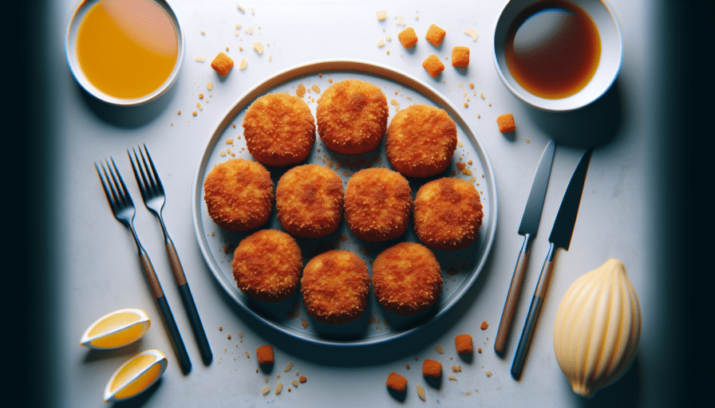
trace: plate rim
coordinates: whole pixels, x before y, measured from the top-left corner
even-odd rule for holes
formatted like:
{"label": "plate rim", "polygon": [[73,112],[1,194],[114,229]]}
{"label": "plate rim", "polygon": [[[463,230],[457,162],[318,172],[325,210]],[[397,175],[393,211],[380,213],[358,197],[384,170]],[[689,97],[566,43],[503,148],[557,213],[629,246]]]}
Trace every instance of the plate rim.
{"label": "plate rim", "polygon": [[[279,332],[295,339],[313,344],[334,347],[370,346],[396,340],[426,330],[440,317],[450,311],[455,304],[461,300],[480,275],[491,252],[495,237],[498,215],[496,182],[491,161],[480,139],[458,112],[454,105],[437,91],[426,83],[406,73],[384,65],[368,61],[353,59],[324,59],[295,65],[271,75],[239,96],[221,116],[219,122],[208,137],[194,173],[191,197],[192,221],[198,245],[207,267],[229,297],[247,313],[267,326]],[[491,215],[487,233],[484,255],[479,261],[472,276],[465,281],[465,287],[438,312],[425,322],[415,327],[386,337],[378,336],[367,337],[362,339],[337,342],[321,338],[311,333],[297,334],[275,323],[263,318],[244,304],[233,293],[233,285],[229,286],[225,281],[223,271],[216,271],[210,260],[207,245],[202,244],[205,240],[204,232],[199,227],[203,225],[199,211],[202,196],[198,194],[203,185],[203,173],[210,157],[209,149],[214,147],[230,124],[243,108],[241,105],[249,106],[246,100],[253,100],[268,90],[289,79],[295,79],[318,71],[352,71],[370,74],[391,80],[413,89],[440,107],[446,110],[450,115],[474,141],[479,148],[477,154],[482,156],[486,178],[489,182],[489,201]]]}

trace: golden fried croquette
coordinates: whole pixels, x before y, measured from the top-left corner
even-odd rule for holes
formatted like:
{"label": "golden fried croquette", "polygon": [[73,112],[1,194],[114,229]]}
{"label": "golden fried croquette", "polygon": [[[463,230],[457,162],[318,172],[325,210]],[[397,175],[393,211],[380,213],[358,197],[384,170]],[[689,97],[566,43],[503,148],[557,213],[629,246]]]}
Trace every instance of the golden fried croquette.
{"label": "golden fried croquette", "polygon": [[211,66],[216,72],[222,76],[226,76],[234,66],[234,61],[226,54],[220,51],[211,63]]}
{"label": "golden fried croquette", "polygon": [[268,220],[271,213],[274,200],[273,185],[270,174],[260,163],[240,159],[223,162],[214,167],[207,176],[204,183],[204,198],[210,215],[214,222],[222,228],[230,232],[247,231],[264,225]]}
{"label": "golden fried croquette", "polygon": [[473,340],[471,335],[467,334],[460,334],[455,337],[455,341],[456,349],[458,354],[473,354]]}
{"label": "golden fried croquette", "polygon": [[463,46],[454,46],[452,52],[452,66],[457,67],[467,67],[469,64],[470,58],[470,48]]}
{"label": "golden fried croquette", "polygon": [[386,386],[396,392],[402,393],[405,392],[408,381],[406,378],[392,371],[388,376],[386,383]]}
{"label": "golden fried croquette", "polygon": [[248,296],[254,299],[266,302],[277,302],[288,298],[294,294],[298,287],[303,262],[300,248],[293,237],[283,232],[269,229],[256,232],[242,240],[234,253],[234,258],[232,264],[234,277],[238,287]]}
{"label": "golden fried croquette", "polygon": [[332,250],[319,255],[310,260],[305,267],[301,281],[301,291],[308,314],[318,321],[329,324],[341,324],[359,318],[362,314],[366,306],[369,289],[370,278],[366,262],[355,254],[345,250]]}
{"label": "golden fried croquette", "polygon": [[259,365],[265,365],[274,363],[274,351],[272,345],[264,345],[257,348],[256,353],[257,358]]}
{"label": "golden fried croquette", "polygon": [[400,32],[398,35],[399,40],[405,49],[409,49],[419,41],[415,31],[412,27],[408,27]]}
{"label": "golden fried croquette", "polygon": [[315,141],[315,120],[306,102],[295,96],[282,93],[273,93],[261,97],[255,100],[247,110],[243,120],[244,134],[248,150],[258,162],[269,166],[282,167],[298,163],[306,159]]}
{"label": "golden fried croquette", "polygon": [[412,105],[397,113],[393,118],[388,129],[386,139],[386,151],[388,159],[394,168],[405,176],[414,177],[427,177],[439,174],[445,170],[451,161],[457,144],[457,127],[455,123],[444,110],[435,107],[424,105]]}
{"label": "golden fried croquette", "polygon": [[364,153],[371,151],[378,147],[386,131],[388,115],[388,108],[386,96],[379,87],[368,82],[358,80],[348,79],[343,81],[335,83],[328,88],[318,100],[316,115],[318,126],[318,132],[324,144],[330,149],[341,154],[352,155]]}
{"label": "golden fried croquette", "polygon": [[316,164],[309,164],[293,168],[286,172],[279,180],[276,193],[277,218],[288,233],[295,236],[309,238],[317,238],[325,236],[335,231],[338,227],[342,219],[343,209],[343,196],[344,192],[342,180],[339,175],[329,168],[320,166]]}
{"label": "golden fried croquette", "polygon": [[427,31],[425,38],[426,40],[436,47],[440,46],[446,34],[446,31],[440,27],[435,25],[436,24],[431,24]]}
{"label": "golden fried croquette", "polygon": [[423,367],[422,372],[424,377],[431,378],[440,378],[442,371],[442,365],[440,362],[428,359],[423,360]]}
{"label": "golden fried croquette", "polygon": [[381,242],[396,238],[402,235],[407,229],[413,204],[410,187],[408,181],[398,173],[384,168],[367,168],[359,171],[352,176],[348,182],[345,194],[345,215],[349,228],[357,237],[369,242]]}
{"label": "golden fried croquette", "polygon": [[437,301],[443,281],[440,266],[433,252],[421,244],[410,242],[403,242],[385,250],[377,256],[372,268],[372,282],[375,296],[380,304],[387,310],[403,316],[412,315],[423,311],[434,305]]}
{"label": "golden fried croquette", "polygon": [[508,113],[497,116],[497,120],[498,126],[500,133],[506,133],[515,131],[516,127],[513,115],[514,114]]}
{"label": "golden fried croquette", "polygon": [[423,61],[422,66],[428,73],[432,78],[434,78],[444,71],[445,67],[441,60],[434,54],[432,54]]}
{"label": "golden fried croquette", "polygon": [[452,178],[443,178],[427,183],[420,188],[415,199],[414,227],[418,238],[430,248],[445,250],[454,250],[467,248],[476,238],[482,222],[483,214],[479,194],[474,185],[463,180]]}

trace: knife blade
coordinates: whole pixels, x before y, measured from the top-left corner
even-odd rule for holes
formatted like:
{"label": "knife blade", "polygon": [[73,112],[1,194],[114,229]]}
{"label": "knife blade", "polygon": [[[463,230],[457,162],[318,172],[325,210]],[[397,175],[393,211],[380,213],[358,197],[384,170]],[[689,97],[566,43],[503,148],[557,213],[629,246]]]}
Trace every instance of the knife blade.
{"label": "knife blade", "polygon": [[518,379],[521,375],[528,350],[534,334],[535,329],[548,288],[554,265],[554,256],[557,249],[561,248],[568,250],[575,225],[584,185],[593,148],[589,148],[582,156],[570,180],[558,212],[549,238],[550,246],[549,251],[543,265],[537,286],[531,302],[528,314],[511,368],[511,374],[514,379]]}
{"label": "knife blade", "polygon": [[539,161],[518,232],[519,235],[524,235],[524,241],[518,256],[502,314],[494,347],[495,351],[500,355],[504,352],[511,328],[523,283],[528,263],[531,245],[533,239],[537,233],[555,152],[556,142],[552,139],[545,148]]}

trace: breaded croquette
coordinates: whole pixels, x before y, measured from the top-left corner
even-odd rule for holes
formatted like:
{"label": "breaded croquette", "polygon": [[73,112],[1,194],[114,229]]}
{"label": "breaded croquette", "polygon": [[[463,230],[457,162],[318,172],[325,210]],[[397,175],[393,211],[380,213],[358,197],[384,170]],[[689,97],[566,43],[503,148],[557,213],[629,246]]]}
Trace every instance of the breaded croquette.
{"label": "breaded croquette", "polygon": [[310,260],[304,269],[301,281],[301,290],[307,311],[315,320],[329,324],[341,324],[359,318],[363,313],[367,304],[370,279],[366,262],[355,254],[345,250],[332,250],[319,255]]}
{"label": "breaded croquette", "polygon": [[452,67],[468,67],[470,60],[470,48],[463,46],[455,46],[452,50]]}
{"label": "breaded croquette", "polygon": [[415,202],[414,227],[418,238],[430,248],[445,250],[454,250],[467,248],[476,238],[482,222],[483,214],[479,194],[473,184],[466,181],[454,178],[442,178],[427,183],[420,188],[416,196]]}
{"label": "breaded croquette", "polygon": [[256,352],[258,363],[261,365],[274,364],[274,351],[272,345],[265,345],[257,348]]}
{"label": "breaded croquette", "polygon": [[497,117],[498,128],[501,133],[506,133],[515,131],[516,127],[513,115],[514,114],[509,113],[503,114]]}
{"label": "breaded croquette", "polygon": [[342,219],[343,209],[343,196],[344,192],[342,180],[339,175],[329,168],[320,166],[316,164],[309,164],[293,168],[286,172],[279,180],[276,192],[276,200],[277,216],[281,224],[289,234],[300,237],[311,238],[317,238],[325,236],[335,231],[338,227]]}
{"label": "breaded croquette", "polygon": [[234,253],[233,266],[233,274],[239,288],[248,296],[254,299],[267,302],[277,302],[288,298],[294,294],[298,287],[303,262],[300,248],[294,238],[283,232],[276,230],[261,230],[242,240]]}
{"label": "breaded croquette", "polygon": [[424,377],[431,378],[440,378],[442,371],[442,365],[440,362],[428,359],[423,360],[423,366],[422,373]]}
{"label": "breaded croquette", "polygon": [[469,354],[473,353],[473,340],[471,335],[467,334],[460,334],[455,337],[455,341],[456,349],[458,354]]}
{"label": "breaded croquette", "polygon": [[272,211],[274,198],[272,181],[269,173],[260,163],[240,159],[223,162],[214,167],[207,176],[204,182],[204,198],[207,205],[208,213],[217,225],[230,232],[245,231],[260,227],[267,222]]}
{"label": "breaded croquette", "polygon": [[358,80],[349,79],[335,83],[328,88],[318,100],[316,114],[319,134],[326,147],[341,154],[352,155],[364,153],[375,150],[379,145],[386,131],[388,115],[387,98],[380,88],[368,82]]}
{"label": "breaded croquette", "polygon": [[403,316],[413,315],[429,308],[437,302],[443,281],[440,266],[433,252],[421,244],[410,242],[403,242],[385,250],[377,256],[372,268],[372,281],[375,296],[379,302],[385,309]]}
{"label": "breaded croquette", "polygon": [[401,393],[405,392],[408,381],[406,378],[392,371],[388,376],[386,383],[386,386],[396,392]]}
{"label": "breaded croquette", "polygon": [[434,24],[431,24],[427,31],[425,38],[426,40],[436,47],[440,46],[446,34],[446,31],[440,27]]}
{"label": "breaded croquette", "polygon": [[417,44],[418,38],[415,31],[412,27],[408,27],[403,30],[398,34],[398,38],[401,43],[406,50],[412,47]]}
{"label": "breaded croquette", "polygon": [[306,102],[300,98],[283,93],[272,93],[256,99],[247,110],[243,120],[244,134],[248,150],[258,162],[269,166],[282,167],[298,163],[306,159],[315,141],[315,120]]}
{"label": "breaded croquette", "polygon": [[435,107],[424,105],[412,105],[397,113],[393,118],[388,128],[386,139],[386,151],[388,159],[394,168],[402,174],[409,177],[427,177],[436,175],[444,171],[450,163],[457,145],[457,125],[444,110]]}
{"label": "breaded croquette", "polygon": [[432,54],[423,61],[422,66],[432,78],[434,78],[439,75],[443,70],[444,72],[445,67],[441,60],[434,54]]}
{"label": "breaded croquette", "polygon": [[354,174],[348,182],[345,194],[345,217],[351,231],[359,238],[369,242],[382,242],[399,237],[405,232],[408,226],[413,204],[410,187],[408,181],[398,173],[384,168],[370,168],[361,170]]}

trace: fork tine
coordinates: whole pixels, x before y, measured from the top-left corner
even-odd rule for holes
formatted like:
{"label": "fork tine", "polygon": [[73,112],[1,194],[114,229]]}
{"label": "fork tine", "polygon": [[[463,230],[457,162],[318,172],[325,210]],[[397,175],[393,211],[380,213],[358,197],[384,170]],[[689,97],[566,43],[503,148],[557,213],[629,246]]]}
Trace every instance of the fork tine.
{"label": "fork tine", "polygon": [[[123,197],[124,202],[125,200],[125,205],[129,206],[133,206],[133,202],[124,182],[119,172],[113,159],[110,157],[114,169],[113,174],[113,178],[115,173],[119,180],[120,185],[118,184],[117,186],[117,190],[120,191],[120,187],[121,184],[121,194]],[[116,179],[115,182],[116,184]]]}
{"label": "fork tine", "polygon": [[[109,165],[105,159],[105,163],[102,163],[102,167],[104,174],[105,178],[110,189],[114,204],[112,208],[114,212],[121,206],[125,204],[121,201],[120,202],[120,197],[115,189],[116,185],[116,179],[112,182],[114,176]],[[107,174],[107,168],[109,168],[109,173],[112,177]],[[106,167],[104,166],[106,162]]]}
{"label": "fork tine", "polygon": [[[158,192],[163,194],[164,192],[163,186],[159,176],[152,159],[147,148],[145,144],[144,145],[144,150],[148,159],[153,173],[153,177],[156,183],[157,189],[158,187]],[[141,153],[141,148],[140,151]]]}
{"label": "fork tine", "polygon": [[108,189],[104,179],[99,169],[99,167],[95,161],[95,168],[97,172],[99,178],[101,182],[107,199],[111,209],[114,211],[115,205],[115,204],[112,199],[112,197]]}
{"label": "fork tine", "polygon": [[142,159],[143,164],[146,171],[147,177],[149,180],[151,185],[152,191],[152,193],[157,193],[159,190],[155,181],[155,174],[152,174],[152,172],[147,162],[141,147],[139,147],[140,155]]}
{"label": "fork tine", "polygon": [[[142,167],[136,154],[136,149],[132,148],[134,155],[133,159],[131,155],[128,150],[127,150],[135,177],[136,181],[139,186],[142,196],[145,201],[149,198],[148,196],[149,191],[147,189],[147,181]],[[136,160],[136,167],[135,164],[135,158]],[[138,166],[139,170],[136,170]]]}

